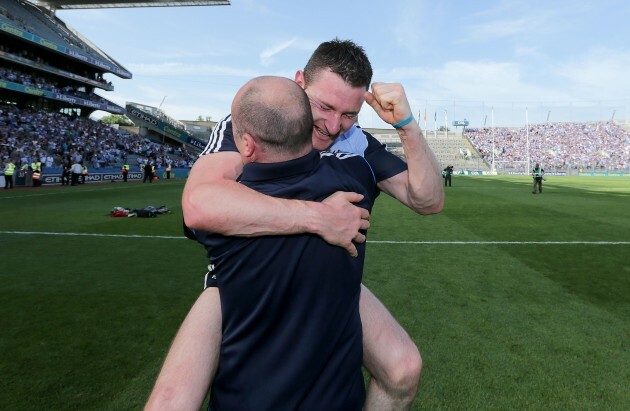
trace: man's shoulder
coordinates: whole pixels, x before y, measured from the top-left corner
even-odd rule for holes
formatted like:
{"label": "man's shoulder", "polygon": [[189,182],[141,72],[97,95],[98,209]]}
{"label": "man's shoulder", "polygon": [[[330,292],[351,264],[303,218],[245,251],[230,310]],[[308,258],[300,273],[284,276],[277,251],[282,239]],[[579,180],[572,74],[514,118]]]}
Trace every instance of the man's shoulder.
{"label": "man's shoulder", "polygon": [[320,161],[325,162],[329,162],[332,164],[338,164],[343,167],[346,167],[350,165],[350,163],[358,164],[362,164],[369,168],[369,163],[359,154],[351,152],[337,151],[332,151],[324,150],[319,152]]}
{"label": "man's shoulder", "polygon": [[339,152],[321,151],[320,153],[320,167],[327,167],[329,168],[341,176],[351,176],[359,181],[361,181],[363,185],[369,188],[376,185],[376,181],[374,173],[370,164],[364,157],[354,153]]}
{"label": "man's shoulder", "polygon": [[385,180],[402,172],[407,169],[406,163],[399,157],[387,150],[387,146],[381,142],[370,133],[355,125],[338,139],[339,143],[335,142],[330,150],[333,151],[348,152],[358,154],[365,158],[374,172],[378,182]]}
{"label": "man's shoulder", "polygon": [[350,129],[337,138],[328,150],[334,152],[339,152],[354,153],[363,156],[376,144],[379,144],[378,140],[368,132],[362,129],[357,125],[353,125]]}
{"label": "man's shoulder", "polygon": [[202,152],[200,156],[221,151],[238,151],[234,142],[231,118],[231,114],[228,114],[213,127],[208,143]]}

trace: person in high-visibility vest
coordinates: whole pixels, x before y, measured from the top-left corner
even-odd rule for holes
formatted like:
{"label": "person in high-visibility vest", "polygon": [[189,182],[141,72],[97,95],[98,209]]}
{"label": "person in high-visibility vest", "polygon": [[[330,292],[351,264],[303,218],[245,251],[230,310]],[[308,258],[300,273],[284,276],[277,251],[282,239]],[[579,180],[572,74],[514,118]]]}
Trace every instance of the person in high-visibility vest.
{"label": "person in high-visibility vest", "polygon": [[41,180],[40,182],[41,172],[41,162],[36,160],[31,163],[32,175],[32,181],[33,187],[37,187],[41,186]]}
{"label": "person in high-visibility vest", "polygon": [[41,182],[40,180],[41,174],[39,170],[33,170],[32,173],[33,187],[39,187],[41,186]]}
{"label": "person in high-visibility vest", "polygon": [[31,168],[33,171],[38,170],[41,174],[41,162],[37,161],[33,161],[31,164]]}
{"label": "person in high-visibility vest", "polygon": [[542,193],[542,183],[544,175],[544,168],[540,167],[539,163],[536,163],[534,169],[532,170],[533,184],[533,189],[532,193],[536,195],[536,189],[538,185],[538,193]]}
{"label": "person in high-visibility vest", "polygon": [[86,177],[88,174],[88,170],[87,166],[83,165],[82,172],[82,177],[81,175],[82,180],[82,184],[85,184]]}
{"label": "person in high-visibility vest", "polygon": [[128,180],[128,172],[130,171],[130,167],[128,164],[124,164],[122,167],[123,182],[127,182]]}
{"label": "person in high-visibility vest", "polygon": [[153,165],[151,167],[151,180],[158,180],[158,177],[156,173],[156,167],[157,166]]}
{"label": "person in high-visibility vest", "polygon": [[31,164],[32,174],[33,183],[33,187],[37,187],[41,186],[41,180],[40,182],[41,172],[41,162],[37,161],[33,161]]}
{"label": "person in high-visibility vest", "polygon": [[28,161],[24,161],[20,169],[20,176],[24,176],[24,186],[28,187],[32,185],[32,176],[31,169],[29,165]]}
{"label": "person in high-visibility vest", "polygon": [[171,165],[169,164],[167,164],[166,171],[166,179],[170,179],[171,167]]}
{"label": "person in high-visibility vest", "polygon": [[4,189],[11,189],[14,187],[13,178],[14,173],[16,167],[14,163],[11,159],[9,159],[5,166],[4,171],[5,185]]}

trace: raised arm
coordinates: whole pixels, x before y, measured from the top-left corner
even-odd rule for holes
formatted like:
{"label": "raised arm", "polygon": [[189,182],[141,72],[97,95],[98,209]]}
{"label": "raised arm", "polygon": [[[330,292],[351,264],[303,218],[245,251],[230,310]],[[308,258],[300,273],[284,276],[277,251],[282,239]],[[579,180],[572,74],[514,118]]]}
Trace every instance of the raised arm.
{"label": "raised arm", "polygon": [[363,242],[366,238],[358,231],[369,228],[369,213],[364,209],[354,206],[353,203],[361,200],[362,196],[355,193],[336,193],[321,203],[296,200],[279,199],[261,194],[235,182],[242,170],[240,154],[233,152],[219,152],[205,155],[199,158],[192,168],[183,192],[182,203],[185,223],[188,227],[227,235],[254,236],[281,234],[311,233],[319,235],[331,244],[343,247],[353,256],[357,255],[356,247],[352,242]]}
{"label": "raised arm", "polygon": [[[444,194],[441,182],[441,173],[437,162],[417,122],[413,120],[396,130],[400,138],[407,162],[407,170],[379,183],[379,188],[387,193],[418,213],[425,215],[438,213],[442,210],[444,202]],[[400,122],[412,115],[411,109],[402,85],[398,83],[373,83],[372,91],[365,94],[366,101],[384,121],[392,125]]]}

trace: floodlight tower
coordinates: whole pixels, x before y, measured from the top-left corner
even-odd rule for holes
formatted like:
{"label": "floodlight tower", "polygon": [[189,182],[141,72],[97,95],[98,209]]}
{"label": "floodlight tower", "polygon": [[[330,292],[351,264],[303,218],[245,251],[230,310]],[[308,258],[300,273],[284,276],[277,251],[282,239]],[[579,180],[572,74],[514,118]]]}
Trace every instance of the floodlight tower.
{"label": "floodlight tower", "polygon": [[493,174],[496,172],[495,165],[495,138],[494,117],[494,111],[492,106],[491,115],[491,120],[492,140],[492,157],[491,170]]}
{"label": "floodlight tower", "polygon": [[526,127],[526,149],[527,165],[527,169],[525,170],[526,174],[529,174],[530,168],[531,170],[530,163],[530,157],[529,136],[528,115],[528,108],[526,107],[525,115]]}

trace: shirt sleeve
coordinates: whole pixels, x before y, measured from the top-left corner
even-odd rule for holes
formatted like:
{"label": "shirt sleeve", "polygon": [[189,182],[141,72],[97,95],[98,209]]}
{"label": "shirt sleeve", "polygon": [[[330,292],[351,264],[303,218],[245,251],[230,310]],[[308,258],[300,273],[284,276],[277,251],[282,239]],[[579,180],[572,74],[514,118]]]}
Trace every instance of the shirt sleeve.
{"label": "shirt sleeve", "polygon": [[217,123],[213,129],[207,145],[200,155],[201,156],[212,153],[229,151],[234,152],[239,152],[235,144],[233,135],[231,118],[231,114],[230,114]]}
{"label": "shirt sleeve", "polygon": [[407,170],[407,165],[401,158],[388,151],[385,144],[381,143],[369,133],[363,130],[364,133],[368,142],[368,146],[365,152],[364,156],[370,165],[374,173],[377,183],[399,174]]}
{"label": "shirt sleeve", "polygon": [[[373,205],[380,192],[375,182],[375,178],[374,173],[368,161],[364,158],[357,156],[355,161],[364,163],[356,166],[355,169],[360,172],[357,181],[359,181],[364,188],[363,195],[364,193],[364,199],[358,205],[365,208],[370,211],[371,211]],[[360,170],[362,166],[363,171]]]}

